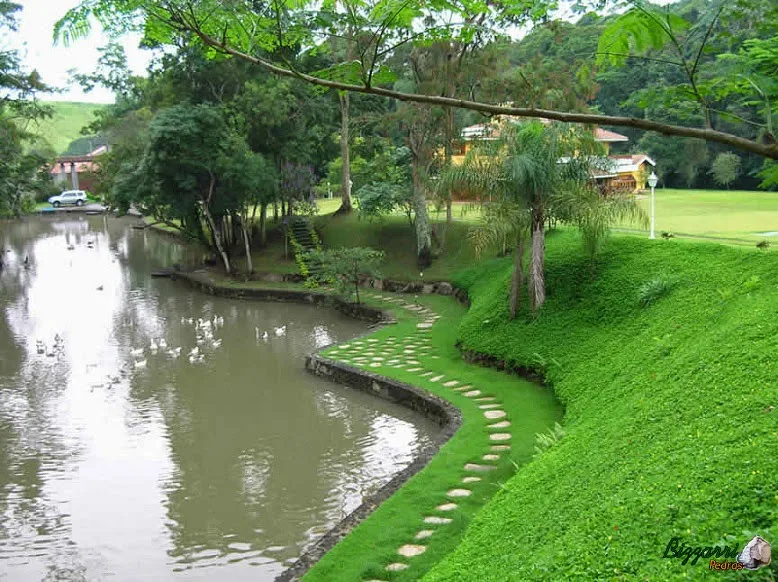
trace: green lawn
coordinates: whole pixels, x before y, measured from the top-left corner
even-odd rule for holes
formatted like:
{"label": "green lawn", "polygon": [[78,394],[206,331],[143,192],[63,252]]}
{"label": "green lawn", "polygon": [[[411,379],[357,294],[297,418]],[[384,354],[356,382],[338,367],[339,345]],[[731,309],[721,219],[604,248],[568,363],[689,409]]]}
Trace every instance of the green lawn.
{"label": "green lawn", "polygon": [[[778,232],[778,192],[751,191],[689,190],[657,189],[655,193],[656,217],[656,230],[658,236],[662,231],[725,239],[740,239],[747,242],[756,242],[764,239],[778,241],[778,236],[769,237],[760,233]],[[640,204],[647,214],[650,212],[650,195],[641,196]]]}
{"label": "green lawn", "polygon": [[72,141],[81,137],[81,129],[94,120],[94,113],[106,106],[100,104],[71,102],[51,102],[46,104],[54,108],[54,114],[51,118],[43,120],[36,126],[31,127],[30,131],[44,138],[54,149],[57,154],[63,153]]}
{"label": "green lawn", "polygon": [[[507,289],[511,268],[510,258],[482,263],[457,278],[457,283],[467,289],[473,302],[456,335],[462,347],[542,371],[566,407],[564,437],[551,450],[522,469],[475,518],[459,547],[424,578],[431,581],[512,580],[678,580],[710,578],[707,559],[694,564],[662,557],[668,543],[673,536],[693,547],[724,545],[740,550],[756,534],[774,542],[778,536],[778,493],[776,489],[778,426],[778,317],[778,255],[711,243],[612,237],[592,264],[582,253],[576,237],[569,233],[548,238],[547,277],[549,298],[538,318],[525,313],[511,323],[507,317]],[[773,568],[748,573],[748,580],[774,580]],[[734,573],[718,574],[726,579],[743,579]]]}

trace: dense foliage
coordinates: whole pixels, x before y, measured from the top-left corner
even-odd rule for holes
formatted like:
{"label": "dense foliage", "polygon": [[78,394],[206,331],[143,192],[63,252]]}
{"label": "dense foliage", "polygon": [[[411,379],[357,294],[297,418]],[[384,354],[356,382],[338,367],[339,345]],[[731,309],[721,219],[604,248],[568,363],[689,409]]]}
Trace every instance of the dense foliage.
{"label": "dense foliage", "polygon": [[[426,578],[432,580],[497,580],[509,571],[514,579],[701,579],[708,576],[707,563],[687,564],[661,557],[670,539],[677,536],[689,546],[731,545],[739,551],[755,534],[774,540],[778,521],[773,484],[777,467],[770,443],[774,441],[778,378],[775,366],[777,322],[773,315],[778,297],[778,272],[774,255],[716,245],[623,238],[610,239],[593,264],[580,250],[574,236],[565,234],[549,239],[548,300],[540,316],[509,321],[506,300],[512,262],[503,259],[482,264],[461,275],[457,282],[467,289],[473,304],[458,333],[463,349],[541,371],[566,407],[565,437],[510,480],[500,495],[477,516],[460,547]],[[750,575],[755,579],[773,579],[769,567]]]}
{"label": "dense foliage", "polygon": [[[51,149],[44,144],[39,143],[28,129],[29,124],[49,114],[49,110],[39,105],[33,98],[35,93],[46,90],[37,73],[25,71],[17,51],[0,46],[0,216],[18,216],[32,208],[35,194],[49,190],[51,181],[45,165],[52,156]],[[16,31],[16,17],[21,6],[12,2],[0,2],[0,32],[4,38]]]}

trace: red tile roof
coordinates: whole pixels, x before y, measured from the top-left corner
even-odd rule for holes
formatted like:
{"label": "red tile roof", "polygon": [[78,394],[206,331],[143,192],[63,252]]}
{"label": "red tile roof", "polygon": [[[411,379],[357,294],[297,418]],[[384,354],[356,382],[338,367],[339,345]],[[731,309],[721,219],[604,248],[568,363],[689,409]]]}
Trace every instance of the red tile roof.
{"label": "red tile roof", "polygon": [[607,142],[625,142],[630,141],[628,137],[621,134],[597,127],[595,130],[595,136],[598,141]]}

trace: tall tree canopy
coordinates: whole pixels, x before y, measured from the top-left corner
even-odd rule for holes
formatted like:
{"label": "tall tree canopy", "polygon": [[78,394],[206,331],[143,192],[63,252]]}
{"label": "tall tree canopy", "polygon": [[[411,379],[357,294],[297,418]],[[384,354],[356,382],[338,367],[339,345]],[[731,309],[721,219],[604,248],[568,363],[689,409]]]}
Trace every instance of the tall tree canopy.
{"label": "tall tree canopy", "polygon": [[[572,110],[509,106],[435,94],[404,92],[390,85],[392,80],[384,65],[391,52],[403,44],[445,39],[466,42],[488,25],[499,31],[506,23],[523,24],[546,18],[555,4],[542,2],[460,3],[429,4],[416,1],[380,0],[343,4],[357,31],[357,57],[352,61],[331,66],[314,73],[301,71],[294,57],[316,46],[315,39],[331,31],[331,22],[322,16],[321,3],[225,3],[214,0],[87,0],[69,12],[56,26],[55,36],[69,42],[88,33],[92,16],[113,33],[137,28],[143,31],[148,43],[172,44],[184,35],[192,36],[215,52],[231,55],[282,76],[293,78],[337,90],[373,94],[421,104],[457,107],[488,113],[637,128],[680,137],[703,139],[778,160],[778,146],[770,131],[755,137],[741,137],[716,121],[722,117],[715,109],[711,92],[732,77],[708,68],[702,57],[707,48],[727,39],[721,22],[742,23],[753,16],[746,2],[715,1],[706,6],[705,16],[695,23],[667,7],[659,8],[634,0],[628,4],[628,10],[604,30],[600,41],[601,64],[618,65],[633,57],[651,58],[651,53],[668,48],[674,52],[673,58],[658,57],[667,67],[681,68],[686,81],[662,93],[699,110],[701,119],[664,120],[654,117],[633,117],[599,114],[583,108]],[[763,101],[771,107],[776,98],[771,88],[752,79],[738,88],[753,100],[763,93]],[[735,53],[756,67],[764,59],[768,68],[774,65],[774,56],[761,50],[749,52],[747,47]],[[767,3],[761,19],[775,22],[776,8]],[[474,11],[484,15],[483,21],[463,17]]]}

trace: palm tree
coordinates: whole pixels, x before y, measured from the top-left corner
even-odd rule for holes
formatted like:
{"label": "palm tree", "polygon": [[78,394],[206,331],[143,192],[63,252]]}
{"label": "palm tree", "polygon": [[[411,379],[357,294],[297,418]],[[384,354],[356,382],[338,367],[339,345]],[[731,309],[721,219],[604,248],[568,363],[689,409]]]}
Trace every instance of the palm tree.
{"label": "palm tree", "polygon": [[487,142],[471,150],[462,165],[449,168],[441,178],[439,187],[468,192],[478,199],[484,213],[481,223],[472,236],[478,252],[498,241],[515,240],[516,256],[510,295],[510,317],[515,318],[519,302],[519,292],[524,280],[523,258],[528,235],[531,247],[528,280],[530,307],[534,311],[541,307],[546,297],[544,271],[546,222],[551,219],[576,226],[581,230],[586,249],[593,253],[611,224],[623,217],[646,218],[630,196],[615,193],[603,198],[591,177],[604,158],[601,146],[588,129],[536,122],[521,125],[504,127],[498,140]]}

